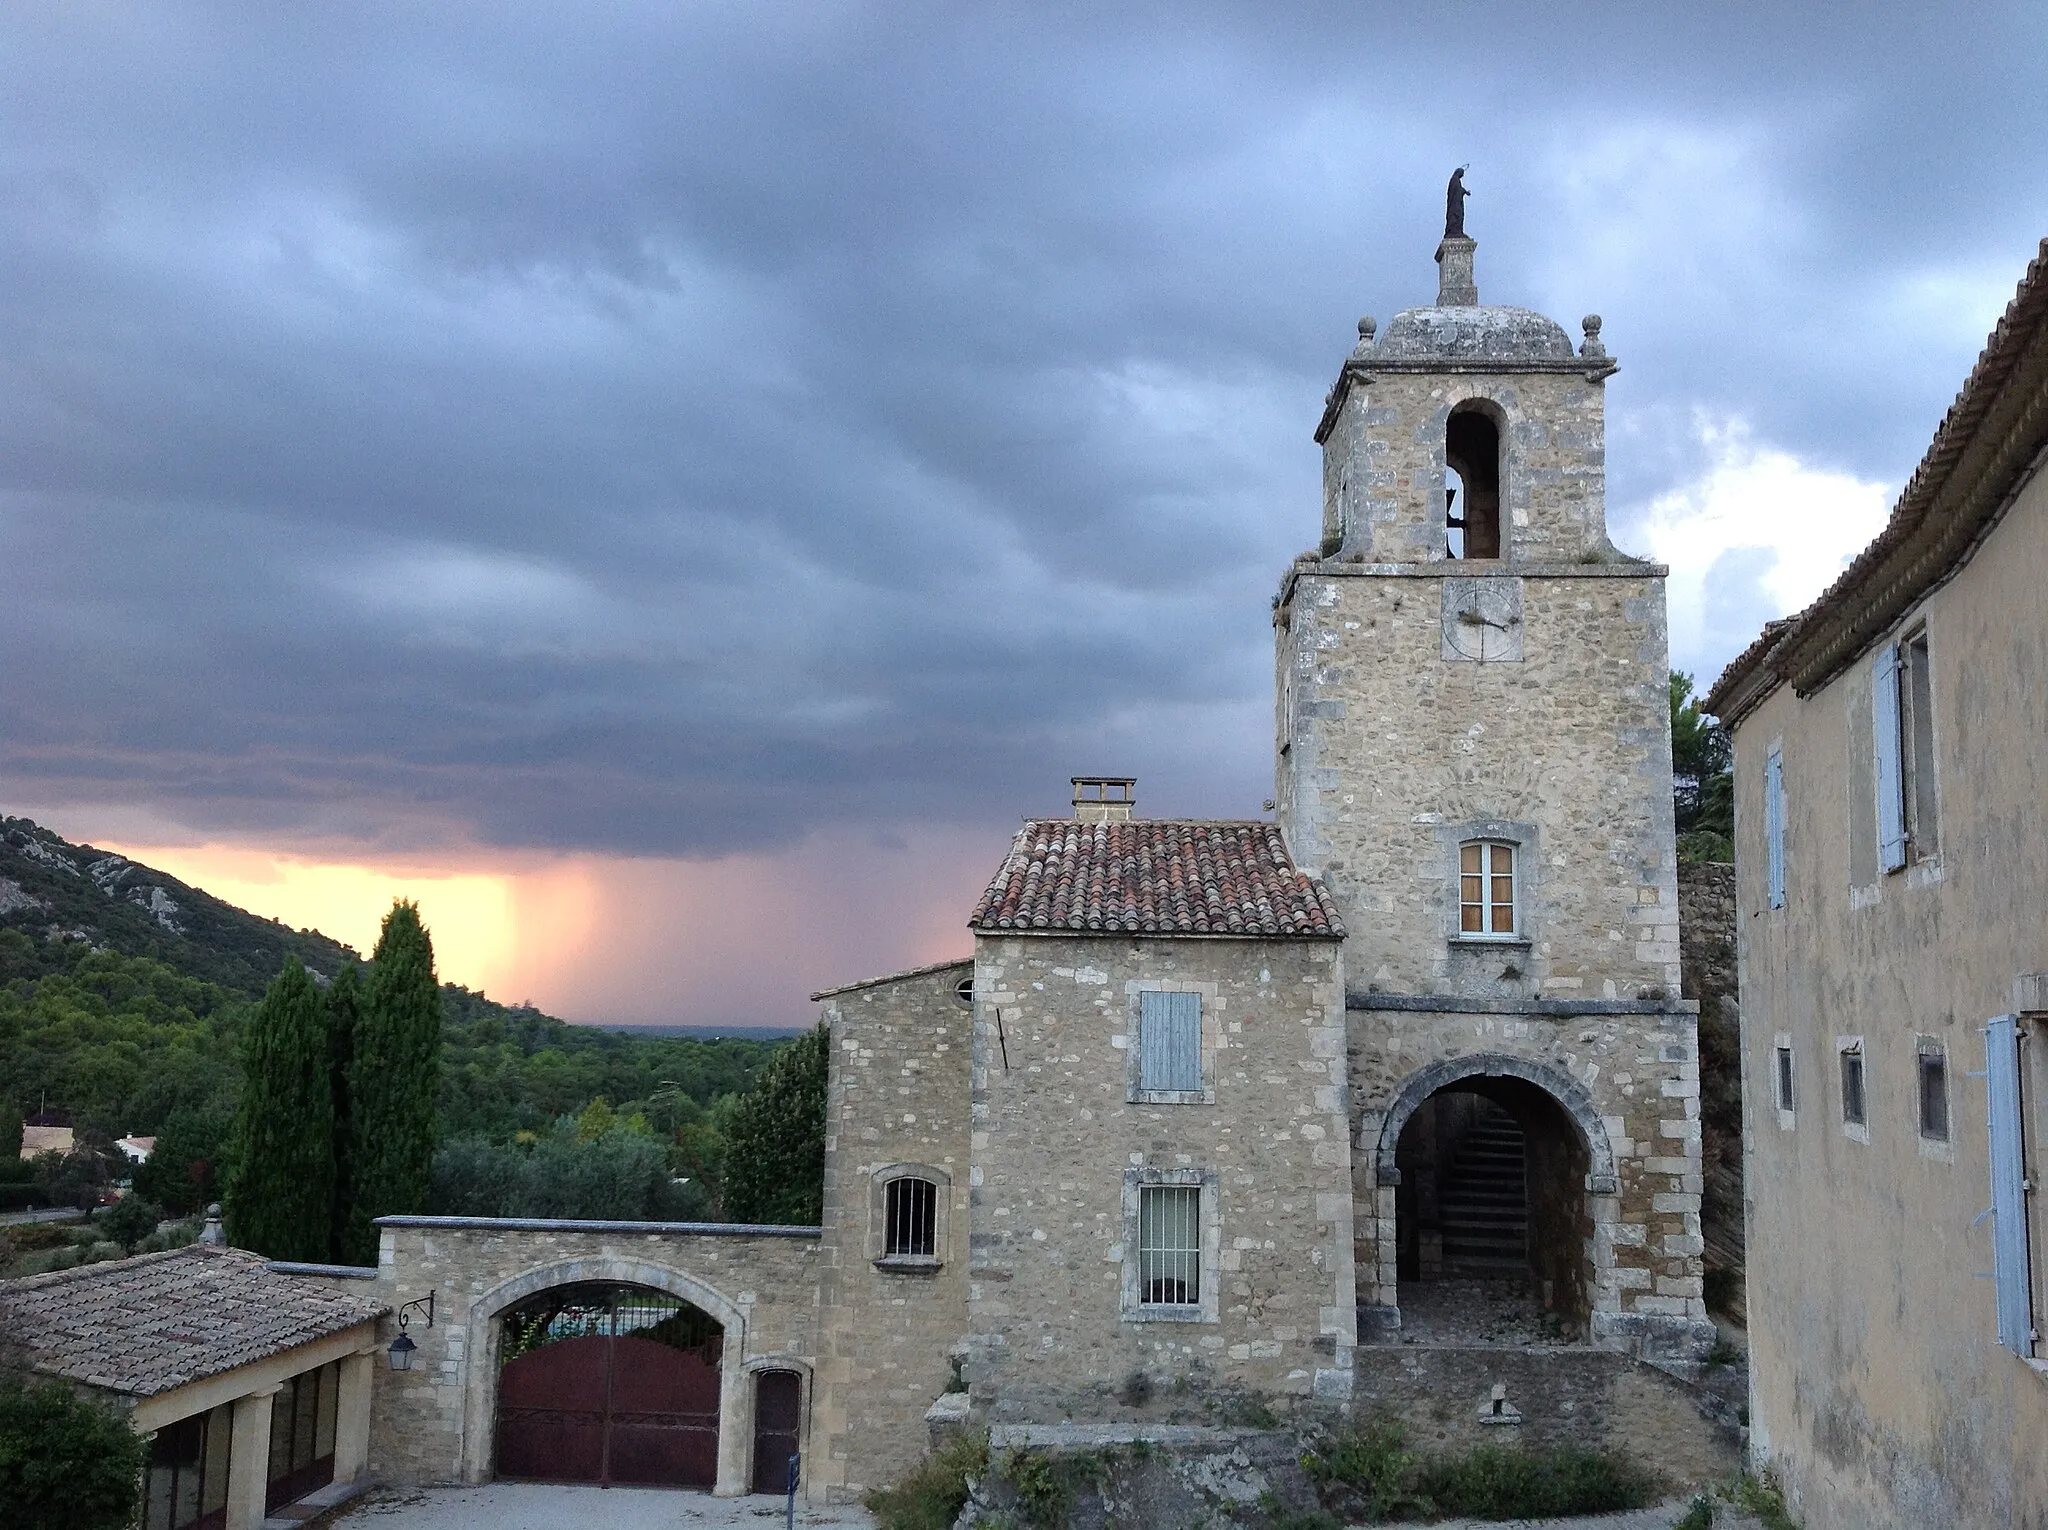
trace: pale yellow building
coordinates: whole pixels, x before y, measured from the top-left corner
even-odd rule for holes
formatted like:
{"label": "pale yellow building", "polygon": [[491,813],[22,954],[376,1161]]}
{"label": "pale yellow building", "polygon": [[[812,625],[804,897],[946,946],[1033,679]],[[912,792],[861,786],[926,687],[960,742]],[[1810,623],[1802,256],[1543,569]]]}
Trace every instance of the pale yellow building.
{"label": "pale yellow building", "polygon": [[2044,245],[1880,535],[1811,608],[1771,628],[1723,674],[1707,702],[1735,736],[1740,987],[1743,1032],[1753,1451],[1781,1475],[1800,1521],[1811,1528],[2048,1526],[2048,1368],[2038,1330],[2044,1299],[2040,1143],[2048,1112],[2048,606],[2048,243]]}

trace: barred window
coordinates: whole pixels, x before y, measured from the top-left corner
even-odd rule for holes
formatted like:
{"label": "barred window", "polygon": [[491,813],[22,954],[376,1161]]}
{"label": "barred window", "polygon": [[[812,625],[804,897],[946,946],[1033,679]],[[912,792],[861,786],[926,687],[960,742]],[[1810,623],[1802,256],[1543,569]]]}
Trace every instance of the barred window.
{"label": "barred window", "polygon": [[1461,935],[1514,935],[1517,931],[1515,876],[1515,846],[1491,841],[1471,841],[1460,846],[1459,906]]}
{"label": "barred window", "polygon": [[1191,1186],[1145,1186],[1140,1191],[1139,1220],[1139,1301],[1147,1306],[1193,1306],[1201,1301],[1200,1260],[1200,1187]]}
{"label": "barred window", "polygon": [[1203,1090],[1201,1047],[1201,995],[1196,993],[1143,991],[1139,996],[1139,1089],[1147,1091],[1194,1093]]}
{"label": "barred window", "polygon": [[889,1181],[885,1188],[885,1232],[884,1257],[936,1258],[936,1221],[937,1187],[930,1180],[908,1176]]}

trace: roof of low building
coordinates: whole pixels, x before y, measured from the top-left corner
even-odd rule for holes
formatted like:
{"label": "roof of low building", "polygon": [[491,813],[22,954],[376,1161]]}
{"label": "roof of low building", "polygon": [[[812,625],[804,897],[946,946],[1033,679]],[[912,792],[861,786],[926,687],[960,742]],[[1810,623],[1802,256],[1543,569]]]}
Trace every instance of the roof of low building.
{"label": "roof of low building", "polygon": [[972,965],[974,958],[969,955],[955,958],[830,987],[811,993],[810,998],[815,1001],[898,982],[927,976]]}
{"label": "roof of low building", "polygon": [[1025,823],[969,920],[970,927],[984,933],[1133,933],[1167,935],[1342,939],[1344,930],[1334,901],[1322,883],[1295,867],[1278,826],[1262,821],[1139,820],[1096,822],[1041,818]]}
{"label": "roof of low building", "polygon": [[1801,613],[1771,624],[1724,671],[1704,700],[1705,707],[1732,728],[1787,680],[1801,696],[1819,689],[1871,648],[1914,605],[1964,567],[2048,453],[2048,239],[2044,241],[1891,513],[1886,526],[1825,592]]}
{"label": "roof of low building", "polygon": [[246,1251],[202,1244],[0,1283],[0,1328],[25,1349],[35,1369],[124,1395],[155,1396],[377,1319],[389,1306],[267,1268],[262,1256]]}

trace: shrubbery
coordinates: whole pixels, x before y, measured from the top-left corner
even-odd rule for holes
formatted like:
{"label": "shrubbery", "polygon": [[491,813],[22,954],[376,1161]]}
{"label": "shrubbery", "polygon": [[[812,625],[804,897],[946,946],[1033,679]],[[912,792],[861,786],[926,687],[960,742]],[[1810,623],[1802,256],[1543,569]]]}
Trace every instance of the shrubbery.
{"label": "shrubbery", "polygon": [[34,1382],[18,1372],[0,1372],[0,1498],[10,1530],[126,1530],[133,1520],[143,1460],[143,1443],[121,1416],[59,1382]]}
{"label": "shrubbery", "polygon": [[878,1530],[950,1530],[968,1498],[968,1478],[980,1476],[988,1467],[987,1435],[974,1433],[951,1440],[927,1457],[917,1469],[893,1485],[870,1492],[862,1502],[876,1518]]}

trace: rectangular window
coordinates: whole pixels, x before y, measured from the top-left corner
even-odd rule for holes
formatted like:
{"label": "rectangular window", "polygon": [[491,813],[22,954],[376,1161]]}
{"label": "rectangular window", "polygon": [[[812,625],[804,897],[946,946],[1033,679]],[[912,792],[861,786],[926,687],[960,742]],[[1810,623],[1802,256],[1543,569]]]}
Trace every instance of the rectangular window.
{"label": "rectangular window", "polygon": [[1781,749],[1772,749],[1766,758],[1764,775],[1767,888],[1768,906],[1773,909],[1784,908],[1786,903],[1785,850],[1785,811]]}
{"label": "rectangular window", "polygon": [[1489,841],[1473,841],[1460,846],[1459,906],[1461,935],[1514,935],[1517,931],[1515,879],[1515,846]]}
{"label": "rectangular window", "polygon": [[1144,991],[1139,994],[1139,1090],[1148,1092],[1199,1093],[1203,1090],[1201,995],[1197,993]]}
{"label": "rectangular window", "polygon": [[1925,628],[1879,651],[1873,668],[1873,706],[1880,864],[1889,873],[1936,854],[1939,846],[1938,812],[1935,782],[1931,665]]}
{"label": "rectangular window", "polygon": [[1923,1042],[1917,1058],[1918,1069],[1919,1132],[1922,1137],[1933,1142],[1948,1142],[1950,1135],[1950,1123],[1945,1053]]}
{"label": "rectangular window", "polygon": [[937,1186],[928,1180],[911,1175],[889,1181],[885,1187],[885,1229],[884,1258],[936,1258],[936,1220]]}
{"label": "rectangular window", "polygon": [[1201,1301],[1200,1254],[1200,1188],[1196,1186],[1145,1186],[1139,1191],[1139,1302],[1146,1306],[1194,1306]]}
{"label": "rectangular window", "polygon": [[1775,1078],[1778,1110],[1789,1113],[1795,1109],[1793,1056],[1792,1049],[1788,1044],[1780,1044],[1775,1051]]}
{"label": "rectangular window", "polygon": [[1844,1045],[1839,1052],[1841,1085],[1841,1105],[1844,1124],[1854,1126],[1867,1125],[1864,1060],[1860,1044]]}

